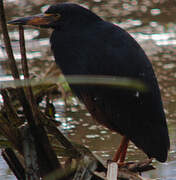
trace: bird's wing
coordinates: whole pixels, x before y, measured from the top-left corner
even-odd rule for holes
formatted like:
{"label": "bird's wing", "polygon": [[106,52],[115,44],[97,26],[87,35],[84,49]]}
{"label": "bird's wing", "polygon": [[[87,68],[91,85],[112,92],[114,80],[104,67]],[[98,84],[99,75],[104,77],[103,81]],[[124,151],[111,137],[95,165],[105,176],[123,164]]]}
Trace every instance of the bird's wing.
{"label": "bird's wing", "polygon": [[[159,89],[157,81],[151,64],[142,48],[138,44],[129,34],[117,26],[108,23],[103,25],[104,31],[98,31],[98,27],[96,36],[93,36],[94,40],[91,41],[95,44],[90,43],[92,47],[89,48],[90,52],[87,54],[89,61],[87,65],[87,73],[98,75],[109,75],[126,77],[135,78],[143,81],[149,88],[149,92],[141,92],[125,89],[98,87],[96,86],[88,88],[87,86],[74,89],[75,91],[80,97],[89,111],[96,120],[105,125],[105,126],[126,136],[130,139],[150,157],[154,157],[163,162],[166,158],[169,145],[168,132]],[[163,142],[160,141],[162,137]]]}

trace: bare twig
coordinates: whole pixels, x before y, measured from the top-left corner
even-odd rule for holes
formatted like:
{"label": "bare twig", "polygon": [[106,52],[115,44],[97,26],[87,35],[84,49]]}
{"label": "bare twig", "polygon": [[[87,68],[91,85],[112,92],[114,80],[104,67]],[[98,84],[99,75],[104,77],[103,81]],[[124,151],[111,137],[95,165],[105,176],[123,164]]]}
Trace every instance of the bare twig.
{"label": "bare twig", "polygon": [[[29,74],[27,62],[26,53],[25,43],[24,34],[24,30],[23,26],[19,25],[19,41],[20,45],[21,59],[22,68],[24,76],[24,78],[29,80],[30,79]],[[26,94],[30,104],[33,114],[34,117],[37,117],[39,113],[39,111],[32,91],[31,85],[26,83]],[[39,118],[35,118],[35,121],[41,120]],[[36,122],[36,124],[38,124],[41,122]]]}
{"label": "bare twig", "polygon": [[24,168],[16,156],[13,150],[9,148],[7,148],[3,150],[2,153],[3,158],[4,158],[13,172],[17,178],[19,180],[23,180],[27,179],[25,177],[25,172]]}
{"label": "bare twig", "polygon": [[25,163],[25,167],[26,179],[35,180],[36,180],[40,179],[39,170],[38,164],[36,163],[37,161],[37,155],[34,143],[34,139],[31,134],[30,131],[29,126],[26,124],[25,124],[19,128],[23,136],[23,140],[22,144],[23,144],[24,157]]}
{"label": "bare twig", "polygon": [[[30,104],[30,108],[32,111],[31,113],[32,117],[35,117],[34,120],[35,125],[32,128],[31,134],[32,134],[34,139],[35,145],[36,150],[38,159],[39,166],[42,176],[45,175],[50,172],[57,169],[57,168],[61,168],[61,166],[57,158],[56,154],[52,148],[45,131],[43,125],[40,120],[41,118],[41,114],[38,108],[33,94],[32,89],[30,85],[28,85],[27,87],[26,85],[27,96]],[[29,79],[29,75],[27,63],[25,45],[24,34],[24,30],[22,26],[19,26],[20,46],[21,55],[22,59],[22,63],[23,71],[25,78]]]}
{"label": "bare twig", "polygon": [[26,53],[25,43],[24,36],[24,30],[23,26],[19,25],[19,36],[20,42],[19,40],[20,44],[20,48],[22,59],[21,57],[22,68],[25,79],[28,79],[29,78],[29,74],[27,62]]}
{"label": "bare twig", "polygon": [[4,37],[4,41],[6,50],[8,57],[8,59],[11,71],[12,71],[12,76],[13,74],[14,79],[19,79],[19,75],[18,71],[14,57],[11,45],[10,40],[8,33],[6,22],[5,14],[4,11],[3,0],[0,0],[0,20],[2,31]]}
{"label": "bare twig", "polygon": [[22,153],[22,147],[20,142],[19,141],[19,136],[20,134],[17,128],[17,126],[15,129],[15,124],[17,124],[21,121],[18,117],[17,114],[11,104],[10,98],[9,98],[6,90],[2,90],[0,91],[3,98],[5,110],[6,112],[6,119],[8,119],[8,122],[6,123],[4,122],[1,128],[5,128],[3,127],[8,126],[9,129],[10,127],[10,132],[8,131],[6,131],[6,138],[10,138],[8,139],[12,141],[11,142],[16,149],[21,153]]}

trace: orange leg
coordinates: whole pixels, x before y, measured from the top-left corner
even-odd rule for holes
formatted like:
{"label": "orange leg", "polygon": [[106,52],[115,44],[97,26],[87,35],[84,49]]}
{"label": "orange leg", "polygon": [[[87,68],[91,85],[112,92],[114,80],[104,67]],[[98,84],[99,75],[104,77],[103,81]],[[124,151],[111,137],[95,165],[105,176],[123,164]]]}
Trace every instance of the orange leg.
{"label": "orange leg", "polygon": [[118,162],[120,159],[120,163],[123,163],[124,162],[127,150],[129,140],[125,135],[122,139],[121,143],[118,149],[115,154],[114,159],[113,157],[113,161]]}
{"label": "orange leg", "polygon": [[119,162],[122,163],[126,160],[125,159],[127,151],[129,141],[130,140],[126,138],[126,141],[124,145],[123,150],[121,153]]}

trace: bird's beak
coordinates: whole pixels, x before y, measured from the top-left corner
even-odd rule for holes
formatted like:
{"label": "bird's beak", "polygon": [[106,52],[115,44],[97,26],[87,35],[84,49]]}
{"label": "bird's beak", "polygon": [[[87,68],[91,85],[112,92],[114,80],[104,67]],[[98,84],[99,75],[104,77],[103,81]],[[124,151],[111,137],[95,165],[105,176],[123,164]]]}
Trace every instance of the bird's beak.
{"label": "bird's beak", "polygon": [[40,26],[46,27],[55,22],[60,18],[60,14],[49,14],[43,13],[45,14],[38,14],[33,16],[25,17],[13,20],[8,22],[8,24],[17,25],[25,25]]}

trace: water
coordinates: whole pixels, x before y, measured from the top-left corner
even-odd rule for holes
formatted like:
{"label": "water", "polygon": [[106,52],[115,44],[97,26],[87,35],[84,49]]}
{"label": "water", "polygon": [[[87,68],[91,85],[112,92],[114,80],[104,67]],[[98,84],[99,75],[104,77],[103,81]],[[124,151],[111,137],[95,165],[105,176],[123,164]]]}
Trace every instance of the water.
{"label": "water", "polygon": [[[160,86],[166,114],[168,122],[169,130],[171,141],[171,148],[167,162],[162,164],[154,161],[154,164],[157,169],[145,173],[143,176],[157,179],[168,180],[176,179],[176,137],[176,65],[175,61],[176,53],[176,27],[175,18],[176,2],[173,0],[130,0],[117,1],[115,0],[94,0],[84,1],[74,0],[71,2],[76,2],[89,8],[105,19],[117,24],[128,31],[140,44],[144,48],[154,67]],[[74,141],[85,144],[92,152],[98,155],[103,159],[106,160],[111,158],[120,141],[121,137],[98,124],[92,120],[90,114],[81,106],[77,106],[77,100],[73,100],[73,105],[65,109],[61,100],[55,99],[55,105],[57,110],[57,114],[56,118],[62,122],[62,129],[65,134]],[[38,75],[39,76],[43,76],[53,62],[53,58],[50,51],[48,37],[51,31],[27,28],[26,33],[27,56],[29,61],[30,72]],[[14,17],[26,16],[42,12],[48,6],[42,2],[44,1],[29,1],[25,0],[21,1],[15,0],[7,0],[5,3],[7,19],[10,20]],[[1,63],[0,70],[0,77],[6,77],[10,74],[5,61],[6,56],[3,47],[2,38],[0,38],[0,59]],[[141,160],[146,158],[145,154],[139,150],[131,143],[128,150],[127,160]],[[18,43],[15,41],[18,40],[18,33],[14,29],[14,27],[9,27],[11,37],[13,41],[12,45],[15,52],[15,56],[18,61],[20,58]],[[16,179],[9,171],[7,166],[1,158],[0,160],[0,178],[7,179]],[[48,1],[48,4],[52,4],[54,1]]]}

